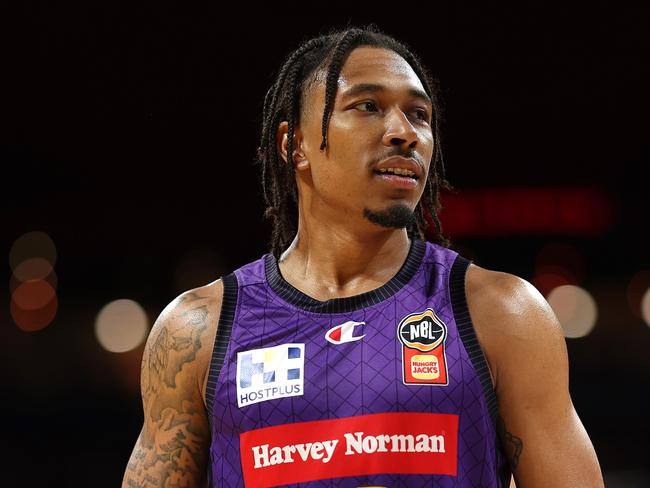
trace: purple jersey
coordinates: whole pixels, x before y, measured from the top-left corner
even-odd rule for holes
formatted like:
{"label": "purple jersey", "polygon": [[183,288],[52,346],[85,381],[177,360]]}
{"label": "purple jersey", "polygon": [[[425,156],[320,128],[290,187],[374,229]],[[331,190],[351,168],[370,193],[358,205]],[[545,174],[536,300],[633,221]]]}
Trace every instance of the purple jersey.
{"label": "purple jersey", "polygon": [[510,471],[495,431],[496,400],[485,358],[477,341],[467,307],[464,282],[468,261],[450,249],[413,239],[407,259],[397,274],[382,287],[356,296],[318,301],[296,289],[282,277],[276,260],[270,253],[224,277],[224,298],[208,377],[207,402],[212,435],[209,472],[210,486],[391,487],[508,487]]}

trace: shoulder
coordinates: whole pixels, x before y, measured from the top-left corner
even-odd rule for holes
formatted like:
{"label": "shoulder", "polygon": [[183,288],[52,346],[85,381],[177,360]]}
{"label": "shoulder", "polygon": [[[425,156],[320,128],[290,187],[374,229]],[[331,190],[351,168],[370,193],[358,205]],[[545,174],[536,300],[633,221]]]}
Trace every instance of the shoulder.
{"label": "shoulder", "polygon": [[[185,383],[195,386],[197,390],[203,392],[220,314],[223,296],[223,280],[219,279],[206,285],[188,290],[180,294],[163,309],[153,326],[146,346],[143,359],[149,366],[148,370],[159,369],[165,372],[166,382],[171,385],[175,383],[178,376],[182,375]],[[143,384],[146,379],[143,373]]]}
{"label": "shoulder", "polygon": [[501,442],[515,475],[517,485],[544,486],[603,486],[598,461],[588,436],[573,406],[569,390],[568,359],[563,331],[552,309],[542,295],[527,281],[516,276],[471,266],[467,273],[466,290],[472,321],[495,378],[495,388],[498,405],[498,429]]}
{"label": "shoulder", "polygon": [[466,283],[466,292],[469,311],[478,339],[486,355],[493,377],[493,381],[497,387],[505,375],[499,372],[514,371],[509,366],[520,367],[522,361],[530,358],[535,355],[546,353],[549,357],[555,355],[564,356],[566,347],[562,329],[553,311],[547,301],[531,283],[513,274],[488,270],[472,264],[467,270]]}
{"label": "shoulder", "polygon": [[[497,316],[501,318],[520,318],[532,313],[546,315],[550,318],[554,318],[552,310],[543,296],[533,285],[524,279],[512,274],[490,270],[471,264],[467,270],[466,285],[466,291],[468,299],[481,315]],[[526,334],[531,330],[521,328],[527,321],[508,320],[504,327],[512,326],[512,331],[504,330],[502,332],[511,332],[519,334]]]}

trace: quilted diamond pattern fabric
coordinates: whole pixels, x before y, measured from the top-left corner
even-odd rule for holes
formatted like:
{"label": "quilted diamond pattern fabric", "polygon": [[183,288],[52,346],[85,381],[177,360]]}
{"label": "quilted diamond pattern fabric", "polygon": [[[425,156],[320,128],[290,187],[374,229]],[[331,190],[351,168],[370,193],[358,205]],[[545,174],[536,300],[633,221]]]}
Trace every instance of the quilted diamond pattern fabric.
{"label": "quilted diamond pattern fabric", "polygon": [[[267,427],[295,424],[296,429],[301,429],[301,422],[338,419],[388,412],[415,412],[453,414],[458,416],[456,475],[387,473],[329,478],[284,485],[299,487],[500,487],[499,474],[504,460],[499,448],[484,389],[456,328],[456,321],[450,295],[449,274],[457,255],[454,251],[429,243],[413,241],[407,261],[398,275],[380,289],[355,297],[319,302],[301,293],[282,279],[274,258],[269,254],[237,270],[237,298],[231,332],[223,363],[217,378],[212,412],[211,481],[213,486],[244,487],[243,465],[240,450],[240,434]],[[304,344],[303,394],[270,399],[238,407],[237,370],[237,353],[277,346],[283,344]],[[403,380],[403,345],[398,336],[398,324],[407,315],[431,308],[448,328],[444,346],[448,384],[405,384]],[[364,338],[336,344],[327,341],[325,335],[330,329],[349,320],[364,324],[355,327],[354,335]]]}

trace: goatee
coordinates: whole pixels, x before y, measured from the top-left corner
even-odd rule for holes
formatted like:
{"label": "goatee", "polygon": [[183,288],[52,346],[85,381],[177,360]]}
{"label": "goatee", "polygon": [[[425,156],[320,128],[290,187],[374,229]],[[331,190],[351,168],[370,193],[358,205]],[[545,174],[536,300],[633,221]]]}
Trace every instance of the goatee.
{"label": "goatee", "polygon": [[363,215],[370,221],[383,227],[390,228],[408,228],[415,222],[416,218],[415,212],[405,205],[397,204],[380,211],[374,211],[364,208]]}

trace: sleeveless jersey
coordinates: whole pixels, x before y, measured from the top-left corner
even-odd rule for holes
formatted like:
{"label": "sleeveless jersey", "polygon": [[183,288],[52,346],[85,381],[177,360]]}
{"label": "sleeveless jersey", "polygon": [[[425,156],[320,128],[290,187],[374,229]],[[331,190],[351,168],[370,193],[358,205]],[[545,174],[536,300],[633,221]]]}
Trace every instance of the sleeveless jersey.
{"label": "sleeveless jersey", "polygon": [[224,277],[224,297],[208,377],[206,396],[211,432],[209,487],[247,487],[286,486],[303,487],[509,487],[510,471],[496,432],[496,399],[484,354],[477,340],[465,300],[465,273],[470,262],[448,248],[412,239],[407,259],[397,274],[380,288],[355,296],[318,301],[292,286],[282,277],[275,257],[270,253]]}

